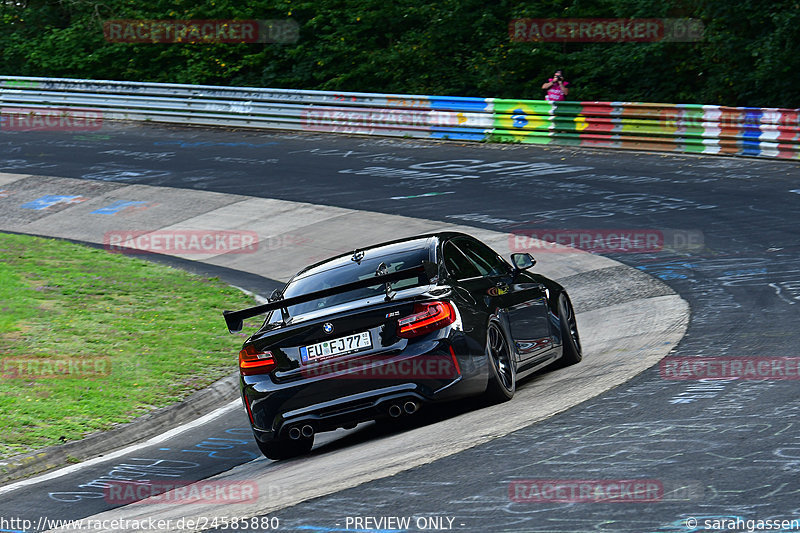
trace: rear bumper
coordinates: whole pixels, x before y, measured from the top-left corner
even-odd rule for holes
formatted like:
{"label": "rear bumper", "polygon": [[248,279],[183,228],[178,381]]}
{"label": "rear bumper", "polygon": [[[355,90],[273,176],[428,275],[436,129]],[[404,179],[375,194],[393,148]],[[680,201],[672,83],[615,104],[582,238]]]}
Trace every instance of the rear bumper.
{"label": "rear bumper", "polygon": [[362,365],[332,365],[329,373],[313,372],[305,373],[300,378],[287,381],[279,380],[270,375],[242,376],[240,381],[243,402],[247,408],[256,438],[265,442],[286,436],[289,429],[295,426],[311,425],[315,432],[328,431],[362,422],[390,416],[391,405],[399,405],[402,411],[408,401],[417,406],[479,394],[485,390],[488,382],[488,369],[483,347],[473,345],[467,336],[453,330],[445,330],[427,340],[410,344],[401,353],[361,359]]}
{"label": "rear bumper", "polygon": [[292,427],[302,427],[310,424],[315,433],[334,430],[340,427],[347,427],[362,422],[390,417],[390,408],[398,409],[398,417],[405,413],[404,407],[408,402],[413,403],[416,409],[430,400],[409,387],[398,386],[372,392],[368,395],[342,398],[326,405],[313,405],[300,411],[283,413],[276,422],[275,429],[267,430],[254,426],[254,432],[259,440],[268,441],[277,438],[287,438]]}

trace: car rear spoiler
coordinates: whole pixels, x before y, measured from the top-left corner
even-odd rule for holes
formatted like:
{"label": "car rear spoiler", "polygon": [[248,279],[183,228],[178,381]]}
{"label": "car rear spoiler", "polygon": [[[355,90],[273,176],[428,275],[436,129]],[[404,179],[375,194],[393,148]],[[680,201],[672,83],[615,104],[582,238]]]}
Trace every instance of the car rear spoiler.
{"label": "car rear spoiler", "polygon": [[223,311],[223,315],[230,333],[242,331],[244,319],[259,315],[270,311],[288,307],[333,295],[380,284],[386,284],[413,277],[423,274],[428,284],[435,275],[436,264],[426,262],[422,265],[376,276],[313,292],[284,299],[283,298],[239,311]]}

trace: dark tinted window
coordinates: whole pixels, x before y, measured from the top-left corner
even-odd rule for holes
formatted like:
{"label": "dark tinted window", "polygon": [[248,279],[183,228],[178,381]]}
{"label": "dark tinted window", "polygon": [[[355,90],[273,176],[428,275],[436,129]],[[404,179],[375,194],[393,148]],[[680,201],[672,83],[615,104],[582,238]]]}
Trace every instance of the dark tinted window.
{"label": "dark tinted window", "polygon": [[464,252],[451,241],[447,241],[443,247],[443,255],[445,266],[449,274],[456,279],[464,279],[478,277],[482,275],[473,262],[467,258]]}
{"label": "dark tinted window", "polygon": [[[371,256],[369,250],[360,264],[352,261],[346,264],[299,278],[291,282],[284,292],[284,298],[306,294],[356,281],[373,277],[381,262],[385,263],[387,269],[386,274],[422,265],[422,261],[429,260],[429,248],[422,248],[378,256]],[[335,305],[373,296],[384,294],[384,284],[372,286],[334,295],[289,307],[289,316],[295,316]],[[416,285],[422,282],[425,276],[419,276],[406,280],[401,280],[392,284],[393,290],[399,290]]]}
{"label": "dark tinted window", "polygon": [[455,239],[455,242],[473,264],[483,276],[493,276],[506,274],[509,270],[509,265],[495,252],[492,249],[480,242],[472,239]]}

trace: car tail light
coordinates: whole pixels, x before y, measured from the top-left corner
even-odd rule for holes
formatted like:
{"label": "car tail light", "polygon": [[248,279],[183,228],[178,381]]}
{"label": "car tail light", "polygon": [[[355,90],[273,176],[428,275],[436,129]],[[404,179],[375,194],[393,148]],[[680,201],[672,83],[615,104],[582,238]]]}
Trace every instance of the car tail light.
{"label": "car tail light", "polygon": [[239,366],[241,374],[245,375],[262,374],[271,372],[276,366],[276,362],[271,352],[257,349],[252,345],[242,349],[239,353]]}
{"label": "car tail light", "polygon": [[456,316],[453,306],[447,302],[427,302],[415,304],[413,314],[402,318],[398,320],[397,336],[404,338],[410,338],[426,334],[451,324],[456,320]]}

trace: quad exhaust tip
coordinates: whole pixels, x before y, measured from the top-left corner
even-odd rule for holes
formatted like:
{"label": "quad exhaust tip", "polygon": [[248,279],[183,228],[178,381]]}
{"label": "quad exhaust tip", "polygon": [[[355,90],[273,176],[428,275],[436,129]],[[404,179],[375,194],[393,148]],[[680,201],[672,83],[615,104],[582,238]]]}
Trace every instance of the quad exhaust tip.
{"label": "quad exhaust tip", "polygon": [[301,437],[306,438],[310,438],[314,436],[315,432],[314,427],[308,424],[306,424],[301,426],[300,425],[292,426],[289,430],[289,435],[290,439],[295,440],[299,440]]}
{"label": "quad exhaust tip", "polygon": [[419,403],[410,400],[405,402],[401,405],[400,403],[394,403],[389,406],[388,411],[389,415],[393,418],[397,418],[404,414],[410,415],[415,413],[419,408]]}

